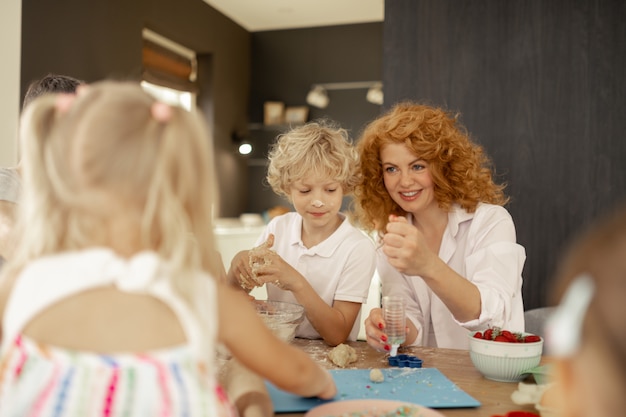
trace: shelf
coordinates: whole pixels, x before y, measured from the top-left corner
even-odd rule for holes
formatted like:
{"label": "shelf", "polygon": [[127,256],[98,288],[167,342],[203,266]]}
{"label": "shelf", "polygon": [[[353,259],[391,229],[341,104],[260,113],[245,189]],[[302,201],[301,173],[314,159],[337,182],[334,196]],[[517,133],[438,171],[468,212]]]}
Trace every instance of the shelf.
{"label": "shelf", "polygon": [[248,123],[248,129],[250,130],[274,132],[284,132],[291,129],[293,125],[282,124],[278,125],[266,125],[262,123]]}
{"label": "shelf", "polygon": [[248,158],[247,161],[248,166],[267,166],[269,162],[268,159],[256,158]]}

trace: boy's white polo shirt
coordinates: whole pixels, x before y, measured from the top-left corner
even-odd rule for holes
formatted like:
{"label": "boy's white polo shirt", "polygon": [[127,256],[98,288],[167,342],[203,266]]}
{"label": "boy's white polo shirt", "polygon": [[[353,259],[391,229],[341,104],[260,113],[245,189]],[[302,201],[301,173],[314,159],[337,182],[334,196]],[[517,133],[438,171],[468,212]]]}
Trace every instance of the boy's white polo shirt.
{"label": "boy's white polo shirt", "polygon": [[[342,213],[343,221],[337,230],[325,240],[312,248],[306,248],[301,241],[302,218],[298,213],[290,212],[275,218],[270,222],[255,245],[259,245],[266,240],[270,233],[275,235],[273,250],[305,277],[317,293],[328,305],[332,305],[334,300],[365,303],[367,299],[371,280],[374,274],[376,265],[376,254],[374,245],[371,239],[361,231],[353,226]],[[267,290],[269,300],[297,302],[291,292],[282,290],[268,283]],[[298,328],[296,336],[306,338],[321,338],[306,317]],[[361,317],[359,313],[348,340],[357,340]]]}

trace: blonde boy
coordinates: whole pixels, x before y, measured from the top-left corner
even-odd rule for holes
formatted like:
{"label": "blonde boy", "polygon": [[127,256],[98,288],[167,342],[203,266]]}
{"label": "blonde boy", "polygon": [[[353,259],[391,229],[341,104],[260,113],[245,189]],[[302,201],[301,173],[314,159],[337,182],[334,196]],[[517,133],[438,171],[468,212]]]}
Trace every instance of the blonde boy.
{"label": "blonde boy", "polygon": [[229,277],[232,282],[267,285],[268,299],[298,303],[304,306],[306,316],[295,336],[305,338],[321,338],[332,346],[357,338],[361,306],[367,299],[370,282],[375,269],[375,251],[373,243],[366,235],[352,225],[341,211],[344,196],[351,194],[359,179],[356,153],[345,130],[326,122],[311,122],[279,136],[270,153],[267,180],[275,192],[288,200],[296,210],[274,218],[256,243],[271,247],[271,251],[264,251],[262,261],[251,259],[249,251],[243,251],[236,255],[231,265]]}

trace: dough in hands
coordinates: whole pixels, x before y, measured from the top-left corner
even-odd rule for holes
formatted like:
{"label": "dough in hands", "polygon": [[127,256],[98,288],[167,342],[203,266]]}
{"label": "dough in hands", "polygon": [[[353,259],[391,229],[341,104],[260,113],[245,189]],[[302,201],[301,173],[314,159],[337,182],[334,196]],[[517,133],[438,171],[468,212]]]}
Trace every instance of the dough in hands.
{"label": "dough in hands", "polygon": [[350,346],[346,344],[339,344],[328,353],[329,359],[336,365],[342,368],[351,363],[356,362],[357,358],[356,350]]}
{"label": "dough in hands", "polygon": [[240,283],[241,287],[248,291],[256,287],[262,286],[264,283],[258,280],[257,272],[259,267],[269,265],[271,264],[271,256],[274,252],[270,249],[274,243],[274,235],[270,234],[267,240],[260,245],[252,249],[248,253],[248,262],[252,272],[250,277],[240,274]]}
{"label": "dough in hands", "polygon": [[269,265],[271,264],[271,255],[275,253],[270,248],[273,246],[275,238],[273,234],[270,234],[265,242],[249,251],[248,255],[249,261],[249,265],[252,270],[252,279],[258,282],[257,279],[257,272],[259,267]]}
{"label": "dough in hands", "polygon": [[256,282],[252,280],[252,278],[247,276],[244,274],[240,273],[239,275],[240,281],[239,279],[239,284],[244,290],[249,291],[258,286]]}

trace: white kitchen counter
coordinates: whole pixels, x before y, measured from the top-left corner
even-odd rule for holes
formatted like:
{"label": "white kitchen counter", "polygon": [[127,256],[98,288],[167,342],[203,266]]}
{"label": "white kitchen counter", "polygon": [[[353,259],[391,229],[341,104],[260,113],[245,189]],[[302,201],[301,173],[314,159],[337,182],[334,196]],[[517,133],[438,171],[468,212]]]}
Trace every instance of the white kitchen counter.
{"label": "white kitchen counter", "polygon": [[[230,264],[233,258],[239,251],[252,249],[256,241],[265,229],[265,224],[257,225],[253,226],[245,225],[237,218],[220,218],[215,221],[214,232],[218,251],[220,252],[226,271],[230,268]],[[267,299],[267,294],[264,286],[261,288],[255,288],[251,293],[256,299]]]}

